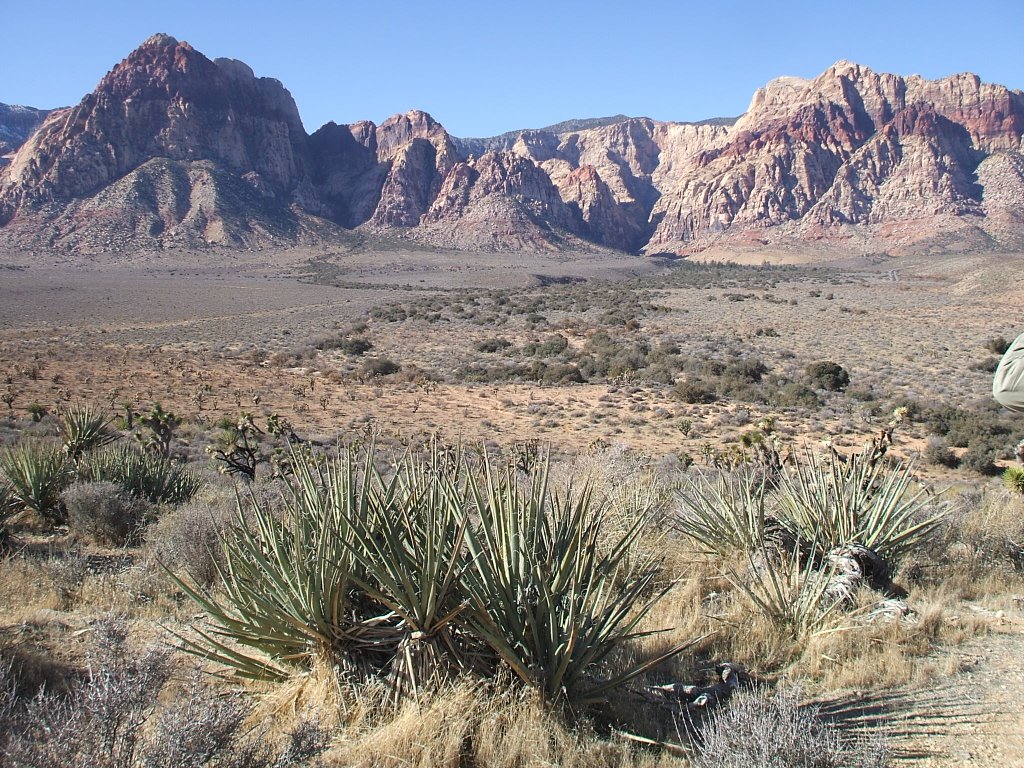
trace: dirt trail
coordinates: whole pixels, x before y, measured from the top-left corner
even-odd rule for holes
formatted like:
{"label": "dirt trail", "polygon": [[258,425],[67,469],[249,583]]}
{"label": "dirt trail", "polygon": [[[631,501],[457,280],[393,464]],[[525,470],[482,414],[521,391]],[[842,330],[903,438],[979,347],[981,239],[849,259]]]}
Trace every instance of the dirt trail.
{"label": "dirt trail", "polygon": [[910,768],[948,768],[966,766],[1013,768],[1024,765],[1024,619],[1019,615],[1002,618],[990,634],[958,647],[942,650],[936,656],[952,653],[960,657],[964,672],[944,680],[938,680],[929,689],[898,691],[866,696],[858,699],[841,698],[820,702],[822,715],[848,731],[869,733],[880,729],[888,734],[894,754],[894,765]]}
{"label": "dirt trail", "polygon": [[915,706],[894,721],[894,744],[900,764],[919,766],[1024,766],[1024,619],[1008,619],[998,631],[953,651],[964,657],[965,671],[950,680],[914,697]]}

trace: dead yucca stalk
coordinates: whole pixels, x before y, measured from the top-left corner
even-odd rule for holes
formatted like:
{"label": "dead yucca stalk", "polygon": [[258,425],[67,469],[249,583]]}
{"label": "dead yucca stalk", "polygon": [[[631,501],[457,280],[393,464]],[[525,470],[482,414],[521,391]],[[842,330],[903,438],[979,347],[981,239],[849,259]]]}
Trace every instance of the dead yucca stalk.
{"label": "dead yucca stalk", "polygon": [[602,546],[602,512],[592,506],[590,486],[560,496],[549,490],[549,462],[547,456],[529,479],[529,487],[520,489],[513,470],[497,471],[485,460],[481,476],[469,476],[468,497],[474,522],[466,535],[471,563],[463,581],[471,604],[466,613],[469,627],[521,681],[537,689],[547,701],[566,699],[581,704],[599,700],[608,689],[620,685],[684,649],[689,643],[674,647],[657,658],[632,664],[610,678],[598,679],[601,663],[627,642],[653,633],[637,631],[638,624],[667,589],[648,595],[659,568],[655,565],[623,581],[616,576],[624,569],[645,523],[640,518],[613,543]]}

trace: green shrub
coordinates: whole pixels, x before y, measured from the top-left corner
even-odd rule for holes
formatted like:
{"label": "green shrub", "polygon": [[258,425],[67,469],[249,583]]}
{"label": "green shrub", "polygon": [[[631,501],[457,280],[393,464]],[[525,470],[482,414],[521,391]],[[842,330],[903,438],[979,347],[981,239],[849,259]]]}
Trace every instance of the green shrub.
{"label": "green shrub", "polygon": [[199,489],[201,482],[197,476],[186,468],[168,459],[143,453],[126,446],[104,450],[92,457],[83,473],[83,479],[95,482],[108,482],[116,484],[133,496],[153,504],[163,503],[180,504],[190,499]]}
{"label": "green shrub", "polygon": [[951,468],[957,468],[960,464],[960,458],[948,448],[944,440],[935,438],[931,438],[927,441],[924,453],[924,459],[930,464]]}
{"label": "green shrub", "polygon": [[781,408],[815,408],[821,405],[821,401],[816,391],[808,386],[798,382],[787,382],[770,394],[770,402],[774,405]]}
{"label": "green shrub", "polygon": [[503,338],[493,338],[477,342],[474,346],[477,351],[485,353],[494,353],[502,351],[512,346],[511,342]]}
{"label": "green shrub", "polygon": [[340,351],[344,354],[352,356],[360,356],[373,349],[373,345],[369,340],[359,337],[344,336],[324,340],[316,344],[316,348],[322,350],[336,350]]}
{"label": "green shrub", "polygon": [[850,383],[849,373],[839,364],[829,361],[820,361],[809,364],[805,370],[812,386],[829,391],[843,391]]}
{"label": "green shrub", "polygon": [[961,466],[985,476],[994,476],[1000,473],[997,462],[1005,452],[1005,448],[1000,442],[989,439],[980,438],[970,441],[967,452],[962,457]]}
{"label": "green shrub", "polygon": [[560,334],[555,334],[548,337],[542,342],[526,345],[523,350],[524,356],[534,356],[544,358],[552,357],[560,354],[568,348],[568,340]]}
{"label": "green shrub", "polygon": [[28,442],[5,451],[0,461],[0,465],[11,488],[10,497],[24,507],[34,511],[49,523],[56,525],[63,524],[66,518],[60,495],[74,477],[68,465],[63,450],[56,445]]}

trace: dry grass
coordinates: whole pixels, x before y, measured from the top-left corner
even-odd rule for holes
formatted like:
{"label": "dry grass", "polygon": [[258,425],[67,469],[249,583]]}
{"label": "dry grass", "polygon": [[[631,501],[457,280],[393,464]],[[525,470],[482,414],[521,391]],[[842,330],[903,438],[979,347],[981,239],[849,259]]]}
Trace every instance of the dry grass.
{"label": "dry grass", "polygon": [[[780,408],[728,399],[711,404],[685,404],[666,385],[630,378],[578,385],[436,383],[408,374],[412,366],[444,376],[454,365],[485,360],[473,344],[500,335],[519,347],[561,332],[578,351],[597,325],[594,313],[576,317],[568,305],[544,311],[549,328],[531,329],[519,315],[497,328],[456,317],[447,322],[370,320],[364,332],[378,354],[400,361],[406,373],[373,382],[352,378],[357,362],[311,348],[313,340],[363,322],[372,305],[440,295],[453,284],[433,266],[409,278],[378,272],[367,258],[361,279],[392,285],[427,275],[433,291],[303,285],[268,268],[225,287],[226,272],[194,263],[186,276],[130,269],[120,274],[25,271],[0,287],[0,370],[11,377],[16,420],[0,418],[0,442],[11,445],[23,432],[52,437],[57,426],[52,416],[30,425],[26,410],[33,401],[51,410],[75,397],[119,409],[124,400],[141,410],[156,401],[186,417],[174,449],[181,457],[200,463],[218,417],[252,411],[261,425],[271,413],[286,416],[301,436],[331,441],[369,436],[397,446],[433,433],[489,442],[514,457],[513,445],[536,439],[561,451],[554,478],[562,488],[589,477],[609,511],[612,532],[640,516],[668,514],[685,453],[701,464],[704,445],[725,452],[764,415],[777,415],[779,435],[793,444],[829,437],[841,449],[857,448],[889,417],[887,408],[846,395],[826,395],[822,408]],[[656,526],[645,536],[637,559],[661,558],[666,570],[656,587],[673,586],[644,621],[643,629],[672,628],[625,649],[613,665],[658,653],[678,642],[703,638],[688,651],[583,718],[551,710],[518,688],[464,681],[418,705],[385,715],[383,693],[320,668],[281,686],[252,686],[255,709],[247,724],[278,738],[312,714],[334,734],[326,764],[377,766],[671,766],[676,758],[608,736],[617,727],[655,739],[676,739],[669,715],[638,705],[637,691],[645,683],[705,680],[714,661],[737,661],[766,682],[799,681],[809,695],[927,686],[960,670],[959,657],[947,649],[1002,628],[1005,618],[1019,616],[1024,585],[1024,500],[963,471],[925,467],[925,480],[962,484],[951,497],[953,511],[925,549],[907,557],[895,581],[907,590],[908,617],[885,621],[862,621],[879,596],[863,591],[853,612],[838,615],[828,631],[798,641],[757,612],[729,579],[749,564],[710,557]],[[761,357],[773,374],[798,376],[813,359],[834,358],[852,373],[852,389],[871,389],[883,401],[912,397],[964,405],[987,397],[988,375],[969,366],[985,355],[984,341],[1016,330],[992,317],[1014,317],[1022,295],[1001,264],[951,256],[935,265],[905,263],[898,283],[879,272],[782,274],[770,287],[656,285],[650,301],[663,309],[645,313],[632,337],[675,342],[696,359],[734,352]],[[171,639],[162,627],[180,631],[198,618],[160,567],[160,561],[213,584],[216,532],[235,511],[230,485],[213,482],[188,506],[160,509],[141,546],[106,548],[27,528],[17,529],[26,549],[0,561],[0,649],[23,660],[31,682],[58,687],[83,670],[96,616],[114,611],[126,618],[135,648]],[[898,437],[898,455],[911,456],[925,448],[926,431],[910,424]],[[52,277],[80,290],[58,309],[47,306]],[[171,707],[180,697],[187,664],[163,699]],[[530,298],[558,299],[557,289],[522,288]],[[754,291],[755,298],[732,302],[726,293]],[[93,311],[104,291],[116,296],[108,307]],[[956,324],[949,321],[950,295],[957,298]],[[830,329],[825,355],[821,328]],[[276,353],[283,368],[266,363]]]}

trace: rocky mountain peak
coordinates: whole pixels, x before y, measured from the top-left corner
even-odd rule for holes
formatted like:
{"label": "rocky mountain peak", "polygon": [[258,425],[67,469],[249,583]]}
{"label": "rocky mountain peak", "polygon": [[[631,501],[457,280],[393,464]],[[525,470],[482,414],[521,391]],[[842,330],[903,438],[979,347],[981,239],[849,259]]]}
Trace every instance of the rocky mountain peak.
{"label": "rocky mountain peak", "polygon": [[[119,247],[124,244],[241,243],[302,237],[305,220],[319,234],[340,227],[392,231],[433,244],[498,250],[605,246],[637,252],[688,252],[734,237],[750,242],[775,237],[848,238],[847,227],[891,233],[894,222],[942,220],[943,224],[983,230],[988,242],[1024,241],[1020,214],[1012,209],[1024,190],[1024,94],[965,73],[936,80],[882,73],[842,59],[814,78],[779,77],[755,91],[747,112],[738,119],[679,124],[624,116],[565,122],[540,130],[523,130],[483,139],[457,139],[424,110],[410,110],[380,123],[327,124],[307,137],[293,99],[281,83],[232,58],[209,59],[187,43],[163,34],[153,36],[113,68],[77,106],[51,113],[0,172],[0,240],[46,242],[79,247]],[[18,143],[36,127],[23,113],[0,109],[0,127]]]}

